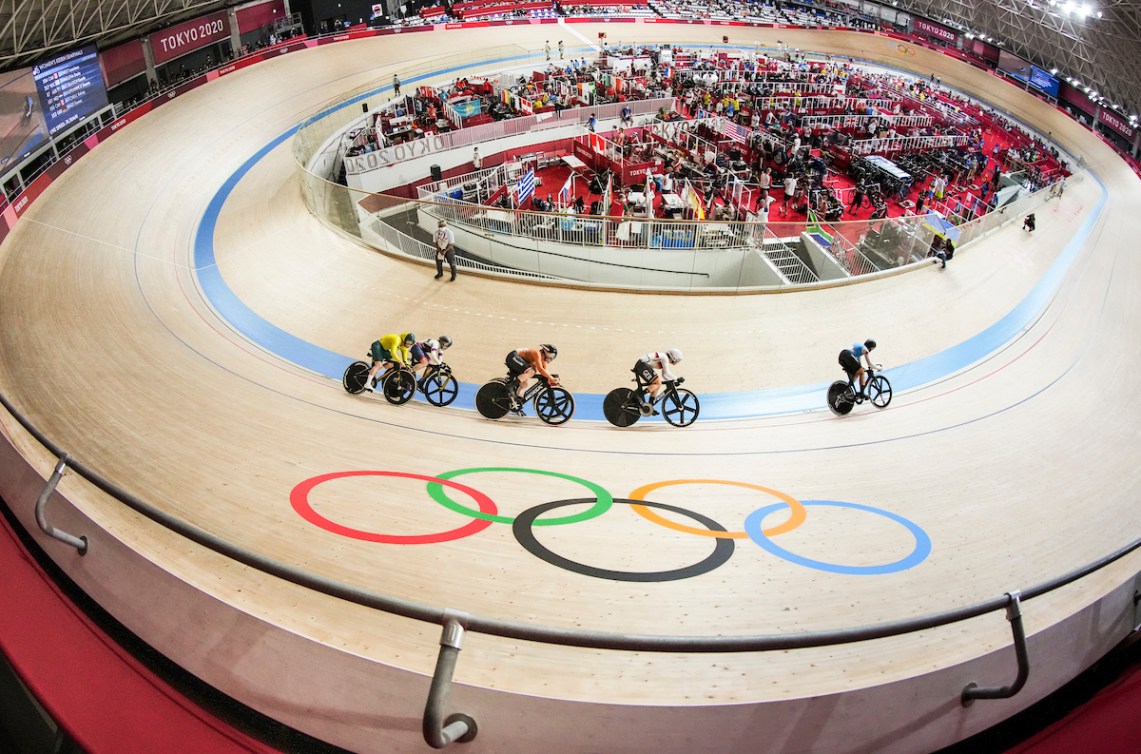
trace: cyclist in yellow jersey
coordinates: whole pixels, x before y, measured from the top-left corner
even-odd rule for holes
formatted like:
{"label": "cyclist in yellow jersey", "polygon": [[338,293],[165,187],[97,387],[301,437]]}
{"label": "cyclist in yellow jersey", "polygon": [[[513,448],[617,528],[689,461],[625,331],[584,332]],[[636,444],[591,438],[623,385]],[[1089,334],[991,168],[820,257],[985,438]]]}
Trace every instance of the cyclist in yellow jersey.
{"label": "cyclist in yellow jersey", "polygon": [[365,380],[365,390],[374,390],[374,379],[382,367],[386,370],[397,367],[411,367],[411,348],[416,342],[416,337],[411,331],[399,335],[395,334],[385,335],[371,345],[372,366]]}

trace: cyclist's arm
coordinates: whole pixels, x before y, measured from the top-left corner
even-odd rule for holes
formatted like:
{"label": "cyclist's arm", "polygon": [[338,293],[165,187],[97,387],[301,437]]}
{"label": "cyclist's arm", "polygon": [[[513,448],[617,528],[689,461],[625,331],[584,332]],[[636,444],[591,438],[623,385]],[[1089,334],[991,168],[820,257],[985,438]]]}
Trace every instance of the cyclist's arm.
{"label": "cyclist's arm", "polygon": [[870,358],[870,351],[865,351],[864,358],[868,368],[870,369],[875,368]]}
{"label": "cyclist's arm", "polygon": [[660,352],[656,354],[661,370],[661,377],[663,381],[673,381],[677,379],[670,369],[670,364],[668,356]]}
{"label": "cyclist's arm", "polygon": [[429,364],[433,366],[438,366],[442,363],[440,350],[436,349],[430,349],[428,353]]}
{"label": "cyclist's arm", "polygon": [[521,349],[517,352],[534,368],[536,372],[547,378],[548,380],[553,379],[551,375],[547,370],[540,349],[526,348],[528,349]]}

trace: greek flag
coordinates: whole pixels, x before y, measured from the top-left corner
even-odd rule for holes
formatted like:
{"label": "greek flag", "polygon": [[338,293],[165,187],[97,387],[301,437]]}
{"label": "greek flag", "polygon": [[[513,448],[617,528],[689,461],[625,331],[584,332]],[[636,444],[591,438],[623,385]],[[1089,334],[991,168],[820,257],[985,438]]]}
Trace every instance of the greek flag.
{"label": "greek flag", "polygon": [[520,206],[532,196],[535,188],[535,179],[534,168],[531,168],[519,178],[517,185],[517,191],[518,201]]}

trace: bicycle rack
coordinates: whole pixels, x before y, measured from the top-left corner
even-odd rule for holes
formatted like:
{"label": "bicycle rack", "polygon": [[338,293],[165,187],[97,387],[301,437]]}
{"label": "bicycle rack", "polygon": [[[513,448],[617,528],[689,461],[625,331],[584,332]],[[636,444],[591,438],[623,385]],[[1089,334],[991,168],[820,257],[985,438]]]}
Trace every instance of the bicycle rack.
{"label": "bicycle rack", "polygon": [[35,507],[35,516],[37,524],[43,533],[66,544],[75,547],[81,556],[86,553],[88,545],[86,537],[82,536],[78,537],[60,530],[48,523],[46,515],[46,506],[65,470],[70,459],[69,455],[65,454],[60,459],[37,499]]}
{"label": "bicycle rack", "polygon": [[1010,686],[981,688],[974,682],[968,684],[961,693],[961,705],[968,708],[976,699],[1004,699],[1014,697],[1024,686],[1029,676],[1029,661],[1020,605],[1020,591],[1016,590],[1006,594],[1010,601],[1006,609],[1006,616],[1011,625],[1018,667],[1018,671],[1014,681]]}
{"label": "bicycle rack", "polygon": [[444,624],[440,641],[440,649],[425,708],[422,726],[423,737],[430,746],[436,749],[444,748],[454,742],[467,743],[477,736],[477,722],[470,716],[457,712],[444,719],[444,710],[465,632],[463,625],[468,620],[468,613],[449,609],[444,611]]}

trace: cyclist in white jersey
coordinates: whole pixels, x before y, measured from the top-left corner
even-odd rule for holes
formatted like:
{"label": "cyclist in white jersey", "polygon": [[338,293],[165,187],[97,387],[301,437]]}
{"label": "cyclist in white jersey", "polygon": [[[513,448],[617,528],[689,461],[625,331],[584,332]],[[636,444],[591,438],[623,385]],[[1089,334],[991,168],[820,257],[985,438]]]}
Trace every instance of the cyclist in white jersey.
{"label": "cyclist in white jersey", "polygon": [[452,339],[446,335],[441,335],[438,340],[430,338],[424,341],[416,342],[411,348],[411,366],[419,377],[428,365],[439,366],[442,361],[442,352],[452,345]]}
{"label": "cyclist in white jersey", "polygon": [[[634,370],[641,383],[646,384],[650,395],[650,402],[655,401],[664,381],[676,380],[677,376],[671,372],[670,366],[680,363],[682,359],[682,352],[674,347],[662,352],[655,351],[645,354],[637,360]],[[656,409],[653,414],[658,415]]]}

